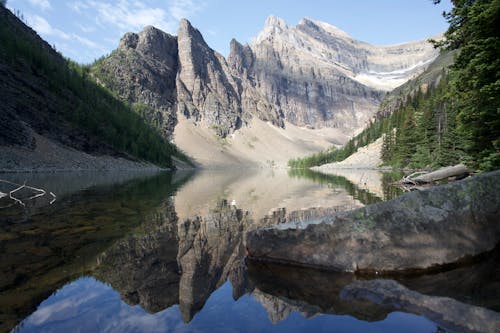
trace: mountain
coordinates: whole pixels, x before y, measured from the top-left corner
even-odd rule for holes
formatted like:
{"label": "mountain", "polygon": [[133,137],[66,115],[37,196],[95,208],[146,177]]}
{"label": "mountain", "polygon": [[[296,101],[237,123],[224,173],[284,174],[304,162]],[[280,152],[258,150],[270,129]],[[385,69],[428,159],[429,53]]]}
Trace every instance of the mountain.
{"label": "mountain", "polygon": [[[64,58],[19,19],[4,7],[0,5],[0,101],[0,170],[17,171],[42,170],[121,169],[138,169],[164,167],[175,167],[171,157],[186,160],[185,156],[125,104],[89,77],[89,68],[74,63]],[[160,109],[155,107],[154,113],[158,113]],[[157,100],[156,96],[150,100]]]}
{"label": "mountain", "polygon": [[[437,56],[437,52],[430,43],[423,41],[391,46],[374,46],[355,40],[346,33],[328,24],[307,18],[302,19],[297,26],[289,26],[281,19],[271,16],[267,20],[263,29],[250,46],[254,60],[244,68],[267,100],[277,106],[287,121],[299,126],[348,128],[355,131],[363,127],[377,109],[386,91],[390,90],[403,83],[420,72]],[[236,58],[230,55],[229,59]]]}
{"label": "mountain", "polygon": [[153,27],[147,27],[139,33],[127,33],[121,40],[118,48],[107,57],[100,59],[92,65],[91,74],[101,83],[129,103],[135,105],[144,118],[158,128],[165,137],[173,141],[200,164],[206,166],[217,166],[233,164],[260,165],[284,165],[289,158],[324,149],[332,145],[343,145],[350,136],[360,131],[374,115],[387,92],[422,72],[439,54],[426,40],[390,46],[375,46],[355,40],[346,33],[326,23],[304,18],[295,26],[289,26],[281,19],[272,16],[267,19],[263,29],[250,45],[243,45],[235,40],[231,41],[227,59],[207,45],[201,33],[186,20],[181,20],[176,38]]}

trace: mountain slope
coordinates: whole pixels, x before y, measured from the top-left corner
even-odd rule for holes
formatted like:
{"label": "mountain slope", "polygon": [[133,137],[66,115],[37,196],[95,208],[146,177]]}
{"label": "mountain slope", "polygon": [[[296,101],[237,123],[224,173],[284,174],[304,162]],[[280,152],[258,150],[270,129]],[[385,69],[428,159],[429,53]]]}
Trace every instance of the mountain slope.
{"label": "mountain slope", "polygon": [[182,154],[145,123],[141,118],[108,92],[88,78],[88,69],[66,60],[8,10],[0,5],[0,76],[0,95],[2,102],[0,106],[0,169],[18,171],[28,169],[50,170],[61,169],[123,169],[153,167],[142,162],[148,162],[167,167],[174,167],[170,156],[174,154],[183,159]]}

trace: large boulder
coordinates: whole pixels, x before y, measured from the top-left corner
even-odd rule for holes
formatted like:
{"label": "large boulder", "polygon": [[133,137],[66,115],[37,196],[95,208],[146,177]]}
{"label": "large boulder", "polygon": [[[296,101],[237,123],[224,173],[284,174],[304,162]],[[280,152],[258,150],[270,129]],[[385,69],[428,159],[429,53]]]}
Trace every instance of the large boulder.
{"label": "large boulder", "polygon": [[493,249],[500,239],[500,170],[476,176],[465,180],[421,191],[410,192],[395,199],[343,213],[328,216],[308,222],[292,223],[250,231],[247,235],[246,242],[248,258],[355,272],[377,272],[423,270],[465,259]]}
{"label": "large boulder", "polygon": [[402,311],[423,315],[445,328],[459,332],[479,332],[490,333],[499,332],[500,328],[500,313],[483,308],[463,303],[450,298],[444,297],[429,296],[407,289],[395,281],[391,280],[372,280],[368,281],[356,281],[346,286],[339,295],[347,301],[362,300],[368,300],[383,306],[389,306]]}

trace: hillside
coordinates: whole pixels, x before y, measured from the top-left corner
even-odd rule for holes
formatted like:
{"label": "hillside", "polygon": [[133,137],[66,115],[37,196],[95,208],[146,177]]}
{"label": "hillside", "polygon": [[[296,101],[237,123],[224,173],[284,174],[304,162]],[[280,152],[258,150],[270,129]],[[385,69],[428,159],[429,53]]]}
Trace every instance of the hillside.
{"label": "hillside", "polygon": [[170,155],[176,155],[181,159],[186,159],[176,148],[163,138],[138,115],[122,102],[89,78],[87,67],[81,66],[65,59],[33,31],[7,9],[0,6],[0,96],[2,102],[0,106],[0,170],[9,171],[43,170],[104,169],[135,169],[163,167],[174,167]]}

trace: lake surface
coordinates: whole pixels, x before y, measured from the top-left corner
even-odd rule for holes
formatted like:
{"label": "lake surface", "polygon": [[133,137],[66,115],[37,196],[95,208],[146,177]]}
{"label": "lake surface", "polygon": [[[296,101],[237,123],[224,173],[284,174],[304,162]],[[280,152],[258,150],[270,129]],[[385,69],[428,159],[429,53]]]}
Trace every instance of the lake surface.
{"label": "lake surface", "polygon": [[[254,228],[293,221],[302,221],[388,199],[401,193],[388,185],[393,178],[374,171],[344,171],[327,176],[311,172],[288,172],[284,170],[253,170],[232,172],[225,170],[193,173],[109,173],[1,174],[0,179],[45,189],[46,195],[31,199],[33,192],[25,189],[15,192],[23,206],[6,197],[0,200],[0,332],[179,332],[446,332],[442,327],[420,315],[400,312],[393,308],[379,306],[366,301],[346,301],[339,297],[340,289],[357,278],[352,275],[301,268],[245,261],[244,233]],[[458,300],[499,310],[498,297],[491,294],[492,286],[500,285],[498,259],[492,256],[471,265],[429,275],[399,278],[409,288],[428,294],[453,297]],[[5,193],[17,187],[9,183],[0,183],[0,191]]]}

